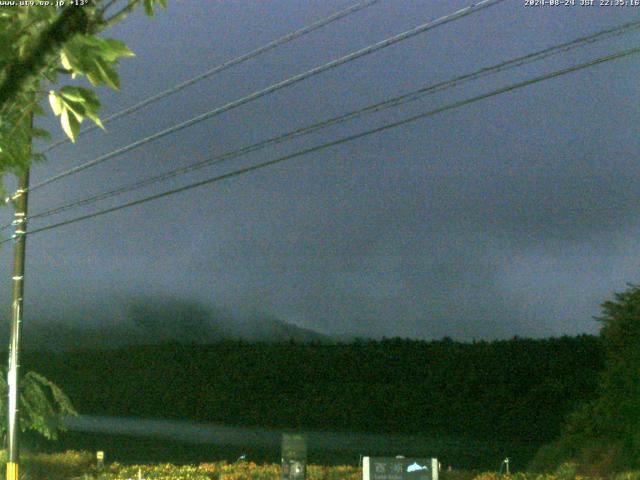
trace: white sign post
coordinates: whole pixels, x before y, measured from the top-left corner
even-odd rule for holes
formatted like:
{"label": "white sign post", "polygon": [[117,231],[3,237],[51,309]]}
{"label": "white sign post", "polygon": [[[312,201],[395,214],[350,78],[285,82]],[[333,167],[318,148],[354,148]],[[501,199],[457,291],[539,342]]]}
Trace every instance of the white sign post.
{"label": "white sign post", "polygon": [[363,459],[363,480],[438,480],[438,473],[439,463],[436,458],[424,458],[382,457],[365,457]]}

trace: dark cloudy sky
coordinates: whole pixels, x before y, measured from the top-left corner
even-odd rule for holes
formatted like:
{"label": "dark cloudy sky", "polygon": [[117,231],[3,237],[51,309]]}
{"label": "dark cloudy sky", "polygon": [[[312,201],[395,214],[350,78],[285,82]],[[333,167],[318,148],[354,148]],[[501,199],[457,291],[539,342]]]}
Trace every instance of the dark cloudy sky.
{"label": "dark cloudy sky", "polygon": [[[64,317],[80,310],[87,320],[116,319],[131,298],[148,295],[190,299],[245,315],[260,312],[329,334],[469,339],[596,333],[599,304],[630,282],[637,282],[640,255],[639,58],[635,56],[531,86],[402,127],[217,184],[30,237],[28,244],[26,318]],[[639,18],[640,7],[524,7],[524,0],[508,1],[305,81],[37,191],[31,196],[31,213],[245,145],[473,70]],[[122,91],[100,91],[106,115],[349,5],[356,0],[182,0],[152,20],[136,14],[108,34],[125,41],[138,55],[121,63]],[[32,169],[34,182],[278,81],[472,3],[468,0],[381,0],[378,4],[188,89],[108,127],[108,134],[97,132],[50,153],[48,162]],[[64,219],[262,161],[639,44],[640,34],[635,33],[577,50],[457,88],[239,159],[49,220]],[[9,249],[4,245],[2,299],[8,312],[10,276]],[[47,224],[34,221],[30,229]]]}

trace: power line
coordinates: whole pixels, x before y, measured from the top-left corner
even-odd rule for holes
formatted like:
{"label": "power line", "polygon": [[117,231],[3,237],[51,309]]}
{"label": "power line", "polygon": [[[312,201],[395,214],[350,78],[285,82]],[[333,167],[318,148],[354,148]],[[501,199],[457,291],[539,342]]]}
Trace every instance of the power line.
{"label": "power line", "polygon": [[[141,109],[150,104],[172,95],[200,81],[215,75],[234,66],[254,58],[279,46],[290,42],[307,34],[376,3],[379,0],[368,0],[353,5],[347,8],[283,36],[263,46],[214,67],[198,75],[180,83],[155,95],[149,97],[123,110],[101,119],[104,126],[114,120],[125,117]],[[42,153],[46,153],[61,145],[69,142],[69,138],[62,138],[47,146]],[[97,129],[96,124],[81,130],[77,136],[80,136]]]}
{"label": "power line", "polygon": [[[377,112],[409,102],[417,100],[426,96],[458,86],[464,83],[528,64],[593,43],[631,32],[640,28],[640,21],[635,21],[611,28],[558,45],[551,47],[466,74],[401,95],[333,118],[274,137],[262,141],[221,155],[128,184],[109,191],[86,197],[64,205],[52,208],[46,211],[32,215],[27,219],[43,218],[75,208],[79,206],[84,206],[144,187],[209,166],[305,135],[368,114]],[[11,224],[0,225],[0,230],[8,228]]]}
{"label": "power line", "polygon": [[[372,135],[448,111],[452,110],[492,97],[544,81],[594,66],[600,64],[640,53],[640,46],[603,57],[587,62],[543,75],[464,100],[458,101],[442,107],[418,114],[403,120],[391,123],[369,130],[326,143],[271,160],[235,170],[231,172],[193,183],[177,188],[120,205],[46,226],[31,231],[26,235],[31,235],[97,217],[109,213],[121,210],[175,194],[238,176],[341,144]],[[0,241],[0,244],[7,243],[9,239]]]}
{"label": "power line", "polygon": [[28,190],[32,191],[50,183],[89,168],[148,143],[240,106],[328,70],[332,69],[407,39],[424,32],[467,16],[481,10],[505,1],[506,0],[483,0],[469,6],[384,40],[351,53],[305,72],[295,75],[277,83],[190,119],[144,138],[56,175],[34,185]]}

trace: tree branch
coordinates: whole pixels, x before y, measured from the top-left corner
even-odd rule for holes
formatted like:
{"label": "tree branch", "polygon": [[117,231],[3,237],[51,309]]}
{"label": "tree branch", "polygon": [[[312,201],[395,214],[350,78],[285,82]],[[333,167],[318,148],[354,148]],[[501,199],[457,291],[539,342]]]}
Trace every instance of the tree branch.
{"label": "tree branch", "polygon": [[110,27],[118,23],[129,15],[137,6],[140,2],[140,0],[130,0],[127,6],[123,8],[117,13],[108,18],[100,22],[99,29],[101,31]]}
{"label": "tree branch", "polygon": [[25,85],[32,79],[38,76],[47,65],[47,60],[49,56],[59,50],[62,45],[76,34],[87,31],[90,21],[84,8],[78,8],[71,5],[65,9],[53,23],[41,33],[38,39],[23,59],[12,64],[7,68],[6,75],[0,86],[0,112],[21,93]]}
{"label": "tree branch", "polygon": [[118,0],[110,0],[100,9],[100,13],[101,15],[103,14],[112,6],[116,3],[117,3]]}

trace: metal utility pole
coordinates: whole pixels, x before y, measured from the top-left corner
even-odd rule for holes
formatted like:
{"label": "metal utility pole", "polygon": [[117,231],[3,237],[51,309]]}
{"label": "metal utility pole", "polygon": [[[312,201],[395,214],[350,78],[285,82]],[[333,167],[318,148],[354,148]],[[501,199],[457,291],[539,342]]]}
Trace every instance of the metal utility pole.
{"label": "metal utility pole", "polygon": [[20,329],[22,319],[26,240],[29,174],[29,168],[19,175],[18,191],[11,197],[14,203],[14,220],[15,232],[13,236],[14,244],[14,264],[12,280],[12,302],[11,335],[7,378],[8,394],[8,440],[7,480],[18,480],[19,462],[18,434],[19,430],[18,404],[19,394],[19,351]]}

